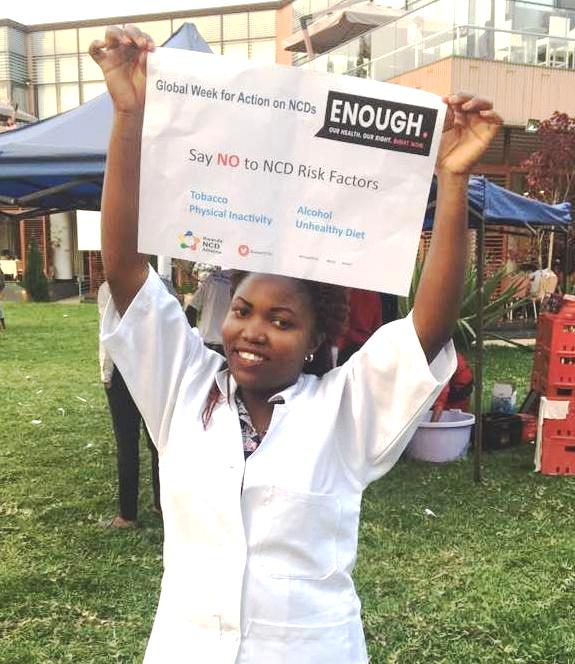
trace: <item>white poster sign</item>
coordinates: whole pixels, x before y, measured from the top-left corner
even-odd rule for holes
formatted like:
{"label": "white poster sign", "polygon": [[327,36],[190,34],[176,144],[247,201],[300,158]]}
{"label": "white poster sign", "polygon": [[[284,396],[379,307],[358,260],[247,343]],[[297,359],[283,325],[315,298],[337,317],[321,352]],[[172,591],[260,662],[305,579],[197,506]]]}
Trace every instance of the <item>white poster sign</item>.
{"label": "white poster sign", "polygon": [[98,211],[93,211],[77,210],[76,214],[77,222],[77,234],[78,250],[83,251],[97,251],[101,250],[101,213]]}
{"label": "white poster sign", "polygon": [[281,66],[264,66],[215,55],[160,48],[148,56],[148,75],[141,161],[139,251],[253,271],[275,273],[400,294],[408,293],[446,108],[438,96],[414,89],[346,76],[337,76]]}

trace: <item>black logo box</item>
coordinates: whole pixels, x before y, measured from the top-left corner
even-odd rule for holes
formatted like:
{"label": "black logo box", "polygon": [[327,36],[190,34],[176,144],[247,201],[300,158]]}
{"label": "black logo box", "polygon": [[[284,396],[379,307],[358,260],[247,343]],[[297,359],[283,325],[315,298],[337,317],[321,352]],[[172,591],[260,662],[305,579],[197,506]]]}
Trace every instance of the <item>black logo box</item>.
{"label": "black logo box", "polygon": [[[328,96],[324,124],[316,136],[322,138],[383,149],[427,156],[429,155],[437,118],[437,109],[417,106],[333,91],[329,91]],[[351,118],[346,118],[346,122],[331,120],[335,105],[339,101],[337,110],[342,117],[344,108],[357,111],[354,123]],[[374,117],[374,121],[368,127],[359,123],[360,118],[367,119]],[[386,128],[377,128],[375,120],[378,116],[383,125],[387,119]],[[402,131],[396,125],[401,123],[403,117],[407,126]],[[391,127],[395,124],[395,130]]]}

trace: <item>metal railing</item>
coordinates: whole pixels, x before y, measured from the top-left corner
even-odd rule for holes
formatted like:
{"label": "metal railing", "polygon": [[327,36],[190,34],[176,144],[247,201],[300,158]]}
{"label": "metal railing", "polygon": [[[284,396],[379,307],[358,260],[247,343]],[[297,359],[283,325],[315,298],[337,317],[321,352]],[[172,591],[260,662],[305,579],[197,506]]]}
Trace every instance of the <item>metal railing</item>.
{"label": "metal railing", "polygon": [[504,0],[474,4],[460,0],[431,0],[429,3],[407,12],[402,16],[334,48],[302,66],[316,70],[342,73],[385,80],[450,56],[459,56],[486,60],[569,69],[575,68],[575,12],[527,2],[508,2]]}
{"label": "metal railing", "polygon": [[[461,25],[425,36],[415,43],[405,45],[378,56],[372,57],[373,47],[364,36],[362,45],[358,47],[352,41],[346,47],[328,53],[311,61],[306,66],[317,71],[325,71],[381,80],[386,80],[450,56],[466,57],[492,61],[503,61],[514,64],[533,65],[575,70],[575,39],[540,33],[506,30],[468,25]],[[371,41],[377,36],[373,32]]]}

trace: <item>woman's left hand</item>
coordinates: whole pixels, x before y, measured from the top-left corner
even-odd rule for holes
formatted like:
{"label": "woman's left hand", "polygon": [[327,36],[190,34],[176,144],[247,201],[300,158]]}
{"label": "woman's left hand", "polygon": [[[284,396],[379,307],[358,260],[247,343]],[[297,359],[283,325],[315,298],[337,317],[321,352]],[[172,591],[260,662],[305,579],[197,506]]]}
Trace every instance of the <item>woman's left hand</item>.
{"label": "woman's left hand", "polygon": [[436,167],[438,174],[468,175],[472,167],[482,156],[497,133],[502,123],[501,117],[493,110],[492,102],[464,93],[456,93],[442,98],[448,107],[446,120],[438,155]]}

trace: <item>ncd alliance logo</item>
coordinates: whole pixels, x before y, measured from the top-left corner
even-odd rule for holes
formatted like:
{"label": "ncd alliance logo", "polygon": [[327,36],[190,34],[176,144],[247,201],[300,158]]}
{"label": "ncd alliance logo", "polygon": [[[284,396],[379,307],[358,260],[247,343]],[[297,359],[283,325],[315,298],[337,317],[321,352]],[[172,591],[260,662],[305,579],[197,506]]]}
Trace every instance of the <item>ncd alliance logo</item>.
{"label": "ncd alliance logo", "polygon": [[182,249],[188,249],[193,252],[200,251],[212,254],[222,254],[222,248],[223,240],[219,238],[213,238],[205,236],[198,236],[188,229],[185,233],[178,235],[179,247]]}
{"label": "ncd alliance logo", "polygon": [[437,117],[437,109],[423,107],[331,91],[328,95],[324,125],[315,136],[329,139],[384,149],[422,155],[429,155]]}

